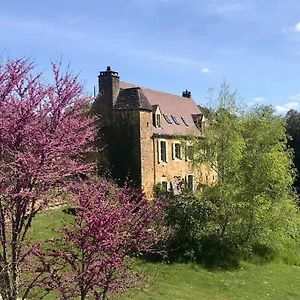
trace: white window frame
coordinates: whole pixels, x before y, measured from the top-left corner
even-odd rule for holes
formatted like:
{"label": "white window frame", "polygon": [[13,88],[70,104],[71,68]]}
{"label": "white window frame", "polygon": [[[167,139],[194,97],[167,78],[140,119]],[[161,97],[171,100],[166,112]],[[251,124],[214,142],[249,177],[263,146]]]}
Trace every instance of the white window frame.
{"label": "white window frame", "polygon": [[[182,144],[178,141],[174,141],[172,144],[172,159],[175,160],[182,160],[182,153],[183,155],[182,151],[183,153],[182,149],[183,151]],[[180,149],[179,157],[176,156],[176,145],[179,145]]]}
{"label": "white window frame", "polygon": [[189,187],[189,179],[188,181],[189,176],[192,176],[193,180],[192,181],[192,187],[191,191],[195,191],[195,175],[192,173],[190,173],[186,175],[186,185],[188,189]]}
{"label": "white window frame", "polygon": [[[169,185],[168,181],[166,180],[162,180],[161,183],[162,187],[163,187],[165,192],[167,192],[169,189],[168,185]],[[166,184],[166,189],[164,188],[164,184]]]}
{"label": "white window frame", "polygon": [[[158,163],[168,163],[168,143],[166,139],[158,139],[157,142],[157,151],[158,159]],[[166,160],[164,161],[162,160],[161,153],[161,142],[165,142],[166,148],[165,146],[166,156]]]}
{"label": "white window frame", "polygon": [[188,157],[188,149],[189,147],[193,148],[193,146],[192,142],[187,142],[185,146],[185,160],[188,161],[192,161],[194,158],[194,154],[193,152],[193,157],[192,159]]}
{"label": "white window frame", "polygon": [[[157,128],[161,128],[162,126],[162,115],[159,107],[156,107],[155,111],[153,113],[153,126]],[[159,123],[158,121],[159,118]]]}

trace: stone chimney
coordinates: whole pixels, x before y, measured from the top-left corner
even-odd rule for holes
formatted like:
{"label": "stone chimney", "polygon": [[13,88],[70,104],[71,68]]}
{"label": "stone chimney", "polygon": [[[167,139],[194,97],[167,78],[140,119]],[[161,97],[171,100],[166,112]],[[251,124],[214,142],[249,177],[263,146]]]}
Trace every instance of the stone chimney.
{"label": "stone chimney", "polygon": [[98,74],[99,92],[102,97],[106,98],[107,104],[109,104],[111,110],[116,101],[118,96],[120,87],[119,86],[119,77],[118,72],[112,71],[110,66],[107,66],[107,67],[106,71],[101,71],[99,75]]}
{"label": "stone chimney", "polygon": [[189,98],[191,98],[191,91],[190,91],[186,89],[186,90],[182,92],[182,97]]}

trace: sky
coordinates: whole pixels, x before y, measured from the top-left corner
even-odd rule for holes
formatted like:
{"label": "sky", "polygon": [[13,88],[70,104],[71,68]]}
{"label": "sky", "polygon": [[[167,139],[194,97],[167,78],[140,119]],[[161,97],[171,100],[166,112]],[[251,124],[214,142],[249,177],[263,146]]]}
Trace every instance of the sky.
{"label": "sky", "polygon": [[99,73],[109,65],[113,70],[118,71],[122,81],[138,84],[137,85],[180,95],[184,89],[189,89],[197,104],[208,105],[208,90],[212,89],[217,94],[224,79],[246,104],[272,104],[277,113],[285,114],[291,108],[300,110],[300,0],[230,0],[87,0],[83,1],[69,0],[36,1],[2,0],[0,14],[0,57],[13,59],[27,56],[36,62],[37,68],[43,72],[46,78],[50,77],[51,61],[63,61],[64,65],[70,64],[74,73],[78,73],[87,93],[92,94]]}

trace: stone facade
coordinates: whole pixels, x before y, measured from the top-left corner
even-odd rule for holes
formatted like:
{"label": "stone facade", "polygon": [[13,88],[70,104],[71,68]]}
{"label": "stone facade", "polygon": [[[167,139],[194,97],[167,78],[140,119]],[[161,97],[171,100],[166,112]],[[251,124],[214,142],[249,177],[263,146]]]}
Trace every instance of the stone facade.
{"label": "stone facade", "polygon": [[191,93],[186,90],[181,97],[165,93],[142,88],[135,85],[120,82],[118,73],[113,71],[108,67],[106,71],[100,72],[99,79],[99,91],[92,108],[92,112],[98,116],[99,139],[98,144],[100,156],[101,173],[112,177],[121,184],[128,181],[143,189],[147,196],[152,197],[154,186],[159,183],[167,190],[176,193],[180,193],[180,189],[184,185],[192,189],[200,188],[203,184],[212,184],[216,179],[216,174],[206,166],[195,168],[187,157],[186,145],[178,137],[185,137],[191,134],[201,137],[202,134],[198,123],[204,122],[204,116],[198,107],[191,98]]}

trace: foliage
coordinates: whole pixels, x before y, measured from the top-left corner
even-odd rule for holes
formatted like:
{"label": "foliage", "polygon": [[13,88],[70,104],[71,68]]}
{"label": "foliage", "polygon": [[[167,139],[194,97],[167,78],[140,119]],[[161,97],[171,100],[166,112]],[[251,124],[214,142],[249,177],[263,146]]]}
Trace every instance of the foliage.
{"label": "foliage", "polygon": [[[168,243],[169,253],[169,259],[174,260],[185,261],[196,260],[199,255],[200,240],[207,232],[212,215],[213,207],[211,207],[209,202],[200,200],[202,199],[191,193],[187,193],[179,196],[175,196],[171,199],[169,199],[169,204],[167,207],[166,222],[172,229],[172,234]],[[206,232],[203,232],[204,228]]]}
{"label": "foliage", "polygon": [[156,251],[154,246],[162,237],[163,229],[157,228],[156,223],[163,213],[163,207],[158,200],[147,201],[142,193],[131,188],[118,188],[106,181],[99,182],[81,183],[72,188],[76,213],[74,226],[63,230],[63,238],[57,241],[55,247],[46,252],[46,256],[41,253],[40,258],[49,274],[49,279],[42,282],[51,290],[58,290],[61,295],[61,299],[70,299],[75,298],[79,295],[82,300],[91,297],[95,299],[107,299],[108,294],[118,292],[131,284],[134,278],[130,276],[129,261],[130,256]]}
{"label": "foliage", "polygon": [[175,228],[177,232],[187,232],[185,237],[190,236],[187,249],[196,249],[197,257],[209,264],[221,264],[231,262],[234,266],[240,257],[247,257],[260,248],[267,250],[271,253],[280,251],[294,232],[293,238],[299,249],[299,220],[292,186],[294,175],[291,152],[287,145],[284,119],[274,115],[271,107],[255,107],[246,112],[239,110],[235,104],[236,94],[230,92],[229,87],[224,83],[218,98],[218,104],[208,117],[210,121],[205,132],[205,138],[194,140],[194,167],[207,163],[218,175],[218,180],[216,184],[205,188],[202,193],[195,198],[180,197],[172,207],[177,211],[170,216],[183,215],[176,219]]}
{"label": "foliage", "polygon": [[300,113],[294,110],[289,110],[291,111],[288,111],[285,117],[287,124],[287,133],[289,134],[290,138],[288,142],[289,146],[294,150],[294,157],[293,159],[295,167],[297,171],[297,175],[294,184],[294,185],[297,190],[299,196],[300,192],[300,179],[299,175],[300,171]]}
{"label": "foliage", "polygon": [[21,263],[30,252],[25,246],[27,233],[36,214],[45,207],[50,197],[50,191],[72,180],[76,174],[83,174],[91,171],[91,166],[83,160],[83,153],[90,150],[90,144],[93,139],[93,131],[91,127],[92,119],[82,112],[81,107],[87,103],[89,99],[83,95],[83,89],[76,77],[72,75],[69,71],[61,72],[61,66],[53,64],[53,71],[54,83],[46,84],[42,78],[41,74],[34,75],[34,66],[30,61],[23,59],[9,61],[5,64],[0,65],[0,207],[0,293],[3,299],[16,299],[19,293],[19,287],[21,272]]}

